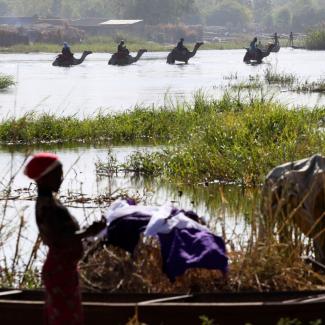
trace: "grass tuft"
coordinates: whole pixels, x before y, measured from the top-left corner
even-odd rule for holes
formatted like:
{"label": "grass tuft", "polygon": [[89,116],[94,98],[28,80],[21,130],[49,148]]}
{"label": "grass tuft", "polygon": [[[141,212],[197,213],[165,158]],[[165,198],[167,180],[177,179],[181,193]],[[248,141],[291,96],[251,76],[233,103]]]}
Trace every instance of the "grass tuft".
{"label": "grass tuft", "polygon": [[12,76],[0,74],[0,90],[5,89],[15,84],[15,83]]}

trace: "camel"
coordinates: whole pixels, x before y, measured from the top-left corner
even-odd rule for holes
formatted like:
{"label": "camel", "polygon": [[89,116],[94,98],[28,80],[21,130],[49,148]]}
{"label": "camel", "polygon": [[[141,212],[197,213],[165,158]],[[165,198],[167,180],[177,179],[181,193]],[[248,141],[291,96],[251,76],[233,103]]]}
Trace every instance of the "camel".
{"label": "camel", "polygon": [[262,240],[268,232],[278,228],[280,239],[285,242],[292,237],[292,221],[307,236],[313,240],[316,260],[321,263],[325,264],[325,219],[324,215],[325,207],[325,157],[317,154],[308,158],[297,161],[286,163],[276,167],[267,174],[262,193],[261,211],[264,218],[260,225],[261,229]]}
{"label": "camel", "polygon": [[246,63],[252,63],[252,61],[254,61],[259,64],[262,63],[262,59],[265,57],[266,57],[271,53],[273,48],[276,45],[274,44],[269,44],[266,50],[257,49],[254,53],[251,53],[250,49],[248,48],[246,48],[246,52],[244,57],[243,60]]}
{"label": "camel", "polygon": [[272,53],[276,53],[279,52],[279,51],[281,47],[279,41],[272,43],[268,43],[268,45],[262,46],[258,46],[259,49],[266,51],[268,46],[272,44],[274,45],[271,51]]}
{"label": "camel", "polygon": [[129,55],[123,55],[116,53],[113,54],[108,63],[110,65],[117,65],[122,66],[129,65],[138,61],[145,52],[147,52],[147,50],[145,49],[140,49],[135,57],[132,56],[128,54]]}
{"label": "camel", "polygon": [[194,47],[193,51],[191,52],[187,50],[181,51],[176,48],[175,48],[168,54],[167,59],[167,63],[170,64],[174,64],[176,60],[177,61],[185,62],[185,64],[188,64],[188,60],[193,57],[194,57],[197,51],[204,43],[202,42],[197,42]]}
{"label": "camel", "polygon": [[74,58],[74,57],[70,60],[65,60],[62,55],[63,54],[59,54],[53,62],[52,64],[53,66],[68,67],[81,64],[89,54],[92,54],[92,51],[84,51],[79,59]]}

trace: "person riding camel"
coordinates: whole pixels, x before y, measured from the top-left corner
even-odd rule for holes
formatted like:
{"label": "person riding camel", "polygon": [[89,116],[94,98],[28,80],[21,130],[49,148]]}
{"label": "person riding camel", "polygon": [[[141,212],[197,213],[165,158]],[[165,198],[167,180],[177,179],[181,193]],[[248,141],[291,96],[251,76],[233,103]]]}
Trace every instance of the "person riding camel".
{"label": "person riding camel", "polygon": [[277,45],[279,42],[279,38],[276,31],[273,36],[274,41],[274,45],[275,43]]}
{"label": "person riding camel", "polygon": [[62,56],[63,60],[68,61],[72,59],[73,59],[73,53],[71,51],[70,47],[66,41],[65,43],[64,41],[62,50],[61,53],[62,51]]}
{"label": "person riding camel", "polygon": [[179,42],[177,44],[176,49],[180,51],[180,52],[184,52],[184,51],[188,52],[188,49],[183,45],[184,39],[185,38],[181,38]]}
{"label": "person riding camel", "polygon": [[124,40],[121,40],[118,46],[118,47],[117,51],[118,55],[125,56],[129,55],[129,50],[126,48]]}
{"label": "person riding camel", "polygon": [[257,50],[257,44],[256,46],[257,41],[257,37],[254,37],[254,38],[250,44],[249,49],[249,51],[253,54],[255,54]]}

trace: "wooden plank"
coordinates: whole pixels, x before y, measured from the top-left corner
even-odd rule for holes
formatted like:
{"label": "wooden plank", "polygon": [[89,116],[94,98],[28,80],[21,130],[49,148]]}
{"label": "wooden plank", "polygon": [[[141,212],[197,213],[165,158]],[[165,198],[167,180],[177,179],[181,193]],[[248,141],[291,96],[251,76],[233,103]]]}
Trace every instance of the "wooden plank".
{"label": "wooden plank", "polygon": [[22,293],[22,290],[10,290],[6,291],[0,292],[0,296],[7,296],[17,294]]}
{"label": "wooden plank", "polygon": [[183,299],[190,298],[194,296],[190,294],[186,295],[184,295],[171,297],[155,299],[153,300],[149,300],[143,301],[138,303],[139,307],[141,305],[145,305],[157,303],[168,302]]}
{"label": "wooden plank", "polygon": [[[307,323],[311,320],[324,318],[324,303],[308,303],[302,308],[301,304],[283,304],[280,302],[265,302],[264,301],[249,303],[194,303],[184,302],[180,303],[174,302],[157,303],[140,305],[133,303],[85,302],[83,304],[85,315],[85,325],[104,324],[125,325],[135,314],[136,309],[139,316],[139,320],[151,325],[173,325],[186,324],[201,325],[200,316],[204,315],[210,319],[214,319],[216,324],[223,325],[241,325],[249,322],[253,324],[274,325],[283,317],[298,318],[303,322]],[[41,324],[42,317],[43,301],[0,300],[0,313],[1,324],[19,325],[23,322],[30,324]]]}

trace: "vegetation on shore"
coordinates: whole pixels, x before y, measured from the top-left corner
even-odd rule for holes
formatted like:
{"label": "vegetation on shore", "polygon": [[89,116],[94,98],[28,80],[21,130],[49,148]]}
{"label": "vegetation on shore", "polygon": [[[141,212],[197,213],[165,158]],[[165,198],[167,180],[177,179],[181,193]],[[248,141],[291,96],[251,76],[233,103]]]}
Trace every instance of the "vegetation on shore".
{"label": "vegetation on shore", "polygon": [[307,36],[305,40],[305,45],[307,49],[314,50],[325,50],[325,26],[323,25],[320,26],[320,27],[312,29],[307,33]]}
{"label": "vegetation on shore", "polygon": [[12,76],[0,74],[0,90],[5,89],[15,84],[14,80]]}
{"label": "vegetation on shore", "polygon": [[[105,52],[112,53],[116,52],[118,43],[122,38],[126,40],[126,44],[130,51],[134,51],[135,52],[142,48],[144,48],[151,52],[166,51],[171,51],[176,44],[167,44],[148,41],[138,38],[130,37],[121,35],[119,38],[106,37],[100,36],[94,37],[87,37],[83,42],[70,44],[73,52],[78,53],[86,50],[90,50],[94,52],[105,53]],[[61,51],[62,44],[40,43],[34,43],[32,44],[19,44],[8,47],[0,47],[0,53],[31,53],[36,52],[57,53]],[[249,43],[249,39],[241,39],[218,42],[213,42],[205,43],[202,49],[207,49],[211,50],[218,49],[242,49]],[[186,43],[186,45],[190,50],[194,47],[195,43]]]}

